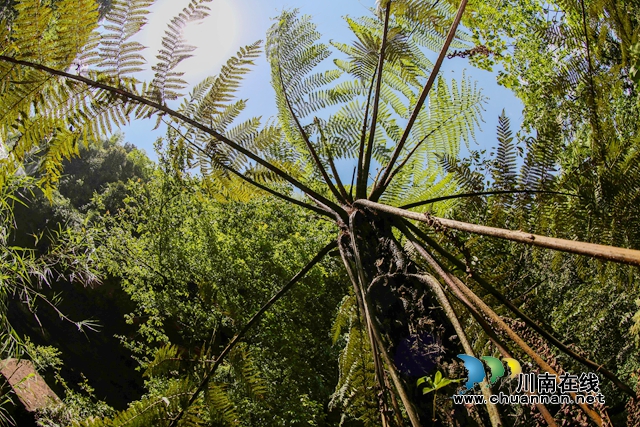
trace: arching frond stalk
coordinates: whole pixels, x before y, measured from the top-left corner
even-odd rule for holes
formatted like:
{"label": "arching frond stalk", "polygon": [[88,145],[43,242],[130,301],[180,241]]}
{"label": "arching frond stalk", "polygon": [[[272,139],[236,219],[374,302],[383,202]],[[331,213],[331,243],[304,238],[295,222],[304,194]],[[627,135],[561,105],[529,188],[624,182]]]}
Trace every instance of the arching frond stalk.
{"label": "arching frond stalk", "polygon": [[[493,286],[452,254],[448,252],[434,240],[408,221],[404,221],[404,225],[424,242],[445,258],[461,271],[471,275],[471,276],[484,290],[488,292],[501,303],[505,305],[515,316],[523,320],[527,326],[528,326],[547,340],[561,351],[578,362],[594,370],[599,372],[616,385],[621,390],[633,397],[635,393],[629,386],[624,383],[612,372],[601,364],[593,361],[583,356],[570,348],[556,337],[555,332],[549,333],[535,321],[511,302]],[[552,330],[548,325],[543,325],[547,329]]]}
{"label": "arching frond stalk", "polygon": [[302,126],[297,116],[293,110],[293,108],[289,99],[282,75],[282,69],[278,63],[278,70],[282,87],[283,96],[288,110],[296,125],[297,129],[301,136],[317,168],[325,181],[331,192],[337,200],[347,204],[347,201],[337,189],[329,177],[316,151],[311,142],[307,133]]}
{"label": "arching frond stalk", "polygon": [[[362,125],[362,129],[360,137],[357,165],[357,175],[356,183],[361,182],[362,180],[362,174],[364,159],[366,140],[367,130],[368,126],[369,112],[373,91],[377,76],[377,70],[375,70],[372,76],[370,81],[363,121]],[[356,190],[356,198],[358,197],[357,188]],[[352,185],[353,188],[353,182]]]}
{"label": "arching frond stalk", "polygon": [[418,117],[420,111],[435,81],[450,45],[453,40],[467,3],[467,0],[462,0],[443,46],[440,53],[422,92],[410,117],[403,133],[389,161],[384,170],[378,183],[373,189],[369,198],[370,200],[377,201],[384,191],[387,185],[387,181],[406,142],[410,134],[412,128]]}
{"label": "arching frond stalk", "polygon": [[[456,277],[450,274],[439,265],[423,246],[419,244],[413,235],[407,231],[406,237],[410,240],[420,255],[426,260],[428,264],[454,292],[461,291],[471,303],[493,322],[496,325],[543,370],[554,376],[560,381],[557,377],[557,372],[514,331],[487,305],[474,293],[468,288]],[[598,426],[602,426],[602,419],[599,414],[582,402],[579,406]],[[572,397],[575,402],[575,393],[571,393]]]}
{"label": "arching frond stalk", "polygon": [[[473,357],[475,356],[473,349],[467,338],[465,331],[460,323],[456,314],[437,279],[429,274],[424,275],[413,275],[419,280],[427,285],[435,295],[442,308],[455,330],[465,351],[465,353]],[[486,407],[489,414],[491,423],[493,427],[498,427],[503,425],[496,405],[488,404]],[[481,390],[486,402],[490,402],[490,397],[492,393],[486,378],[480,384]]]}
{"label": "arching frond stalk", "polygon": [[371,127],[369,133],[369,140],[367,144],[363,160],[363,167],[357,183],[356,194],[356,198],[365,198],[372,153],[373,148],[380,101],[383,72],[385,50],[387,42],[387,38],[389,29],[389,21],[392,2],[387,2],[385,9],[385,14],[383,31],[376,77],[376,85],[373,103],[373,108],[371,122]]}
{"label": "arching frond stalk", "polygon": [[[495,330],[490,326],[482,315],[461,291],[458,287],[448,287],[455,297],[459,300],[480,326],[482,330],[486,333],[488,337],[502,355],[504,357],[512,357],[506,346],[496,334]],[[538,402],[535,406],[543,416],[550,427],[557,426],[553,417],[549,412],[545,405]],[[422,247],[418,248],[420,244],[412,235],[411,233],[402,226],[400,227],[405,235],[421,254],[425,252]],[[430,287],[436,287],[440,289],[440,282],[428,273],[427,275],[418,277],[422,282],[427,281]],[[487,406],[492,423],[496,421],[500,422],[499,415],[493,404]],[[485,391],[485,386],[481,386],[484,395]],[[492,415],[495,411],[498,415]],[[488,397],[485,397],[489,402]]]}
{"label": "arching frond stalk", "polygon": [[[525,343],[523,339],[508,326],[502,319],[458,278],[450,274],[446,274],[443,279],[447,278],[459,288],[484,314],[497,324],[500,329],[513,340],[516,345],[520,348],[536,362],[541,369],[553,375],[557,378],[559,374],[554,370],[530,347]],[[603,421],[600,415],[584,403],[577,403],[585,413],[590,418],[599,426],[603,426]],[[576,397],[575,393],[570,393],[570,395],[575,402]]]}
{"label": "arching frond stalk", "polygon": [[450,228],[475,234],[484,235],[557,250],[570,253],[585,255],[616,262],[640,266],[640,251],[629,249],[583,242],[572,241],[505,229],[490,227],[437,217],[426,214],[417,213],[361,199],[353,203],[358,205],[423,222],[435,227]]}
{"label": "arching frond stalk", "polygon": [[344,202],[349,203],[353,201],[349,194],[348,195],[346,191],[336,167],[332,153],[331,148],[326,145],[327,141],[319,119],[316,117],[314,121],[320,134],[321,141],[325,149],[325,154],[330,167],[332,173],[336,181],[336,186]]}
{"label": "arching frond stalk", "polygon": [[480,286],[508,308],[515,316],[523,320],[525,324],[543,337],[561,351],[580,363],[600,373],[615,384],[618,388],[634,398],[635,394],[633,390],[608,369],[601,364],[591,360],[585,357],[573,350],[563,343],[555,336],[555,332],[549,333],[545,328],[552,330],[548,325],[540,325],[517,307],[493,286],[466,265],[460,260],[440,246],[438,243],[408,221],[403,221],[404,225],[430,247],[443,256],[457,268],[461,271],[471,275],[471,276]]}
{"label": "arching frond stalk", "polygon": [[81,82],[93,87],[103,90],[117,97],[121,97],[127,101],[150,107],[160,112],[180,120],[208,134],[263,166],[278,176],[287,181],[302,191],[309,196],[319,201],[330,208],[337,215],[346,219],[346,214],[342,208],[294,178],[289,174],[274,165],[263,159],[241,145],[212,129],[166,106],[153,101],[149,100],[130,91],[118,88],[78,75],[72,74],[28,61],[20,60],[4,55],[0,55],[0,61],[3,61],[24,66],[69,79]]}

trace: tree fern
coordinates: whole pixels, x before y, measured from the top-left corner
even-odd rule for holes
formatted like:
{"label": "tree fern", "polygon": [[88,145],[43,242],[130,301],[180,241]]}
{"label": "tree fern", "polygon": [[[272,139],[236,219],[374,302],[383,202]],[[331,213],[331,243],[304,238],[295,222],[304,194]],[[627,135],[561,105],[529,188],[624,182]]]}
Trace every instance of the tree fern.
{"label": "tree fern", "polygon": [[[225,185],[234,190],[249,184],[333,220],[338,237],[257,312],[208,369],[183,368],[183,380],[170,380],[114,419],[114,423],[197,423],[213,405],[232,423],[231,389],[218,380],[233,371],[225,359],[243,335],[277,299],[336,245],[355,292],[341,309],[350,323],[340,361],[341,376],[332,404],[348,417],[358,418],[371,425],[388,422],[391,411],[401,425],[405,416],[417,427],[419,412],[428,413],[428,405],[414,405],[410,394],[416,390],[402,381],[390,353],[408,333],[427,330],[438,334],[438,342],[448,342],[436,363],[442,369],[460,351],[449,320],[439,316],[433,296],[417,277],[424,269],[404,249],[399,236],[405,235],[446,287],[456,295],[490,337],[498,327],[510,340],[509,347],[530,356],[545,372],[556,372],[474,292],[429,253],[433,249],[466,274],[569,356],[591,367],[599,365],[570,350],[476,273],[469,247],[446,227],[638,265],[639,253],[567,240],[528,235],[507,229],[497,230],[400,209],[376,202],[399,203],[424,197],[441,198],[461,184],[485,189],[484,175],[452,160],[462,143],[472,139],[480,118],[482,95],[469,81],[449,85],[437,76],[450,48],[463,46],[467,36],[457,30],[468,2],[463,0],[455,11],[449,4],[398,0],[381,2],[372,16],[347,21],[357,40],[351,45],[331,44],[344,57],[333,62],[336,69],[314,74],[315,68],[332,53],[308,18],[285,11],[270,29],[266,43],[279,117],[262,129],[255,118],[236,124],[245,103],[232,97],[240,76],[257,52],[257,46],[242,49],[217,78],[204,80],[186,99],[177,99],[182,85],[173,67],[189,52],[179,39],[181,22],[203,14],[197,3],[169,28],[155,82],[140,84],[127,75],[137,69],[137,48],[127,41],[142,20],[127,9],[117,9],[111,40],[119,46],[116,52],[103,49],[104,65],[72,73],[41,64],[38,57],[22,60],[3,45],[2,64],[4,86],[18,78],[26,86],[9,90],[0,101],[10,112],[0,119],[5,134],[16,133],[17,160],[45,139],[54,149],[47,167],[54,172],[60,154],[68,155],[81,133],[104,132],[132,117],[154,117],[168,124],[168,145],[182,179],[191,166],[200,166],[208,186]],[[594,212],[614,201],[605,192],[621,171],[635,173],[629,146],[609,145],[595,136],[623,133],[612,121],[601,121],[597,100],[610,78],[595,79],[596,64],[589,58],[594,34],[599,42],[606,41],[606,31],[586,25],[584,52],[561,51],[559,58],[576,58],[565,72],[552,61],[540,65],[548,88],[560,74],[573,88],[561,96],[567,115],[534,123],[539,134],[531,141],[524,169],[517,179],[513,166],[513,142],[505,119],[500,122],[498,158],[493,171],[488,163],[475,159],[502,187],[539,183],[540,189],[555,183],[556,154],[566,141],[553,137],[554,125],[571,127],[569,136],[586,135],[585,146],[575,144],[562,162],[593,173],[593,203],[582,210]],[[485,219],[517,226],[534,224],[540,229],[551,230],[550,206],[533,205],[530,198],[495,197],[479,207],[485,209]],[[398,216],[422,222],[464,256],[466,265],[426,234],[419,236],[431,250],[424,249]],[[356,161],[356,174],[348,191],[333,162],[345,157]],[[567,99],[586,96],[589,116],[583,121]],[[569,3],[574,21],[585,27],[587,14]],[[598,425],[603,417],[587,405],[580,408]],[[628,394],[630,389],[603,367],[602,373]],[[432,65],[422,47],[432,46],[440,53]],[[582,187],[586,174],[567,180],[567,184]],[[182,103],[177,112],[164,102],[174,98]],[[249,368],[236,371],[251,380],[256,371]],[[559,99],[539,96],[548,109]],[[489,412],[493,426],[501,424],[495,413]],[[47,89],[58,94],[50,105]],[[451,174],[447,175],[436,159],[440,158]],[[305,195],[291,197],[293,186]],[[74,84],[60,85],[60,79],[73,80]],[[335,106],[323,116],[321,108]],[[602,165],[617,173],[608,175]],[[492,318],[492,327],[481,319]],[[342,318],[336,329],[348,323]],[[34,31],[43,31],[38,21]],[[198,367],[209,362],[199,359]]]}

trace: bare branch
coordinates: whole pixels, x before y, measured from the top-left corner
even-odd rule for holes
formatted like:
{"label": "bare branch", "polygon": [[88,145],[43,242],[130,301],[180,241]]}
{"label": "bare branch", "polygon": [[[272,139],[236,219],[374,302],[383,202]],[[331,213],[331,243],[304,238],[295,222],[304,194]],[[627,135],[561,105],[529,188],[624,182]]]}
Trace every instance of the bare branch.
{"label": "bare branch", "polygon": [[388,178],[409,136],[413,126],[424,103],[434,83],[449,47],[454,37],[466,6],[468,0],[462,0],[459,7],[444,44],[437,59],[433,69],[425,86],[410,117],[404,132],[394,151],[390,160],[384,171],[378,184],[371,193],[370,200],[377,201],[386,188]]}

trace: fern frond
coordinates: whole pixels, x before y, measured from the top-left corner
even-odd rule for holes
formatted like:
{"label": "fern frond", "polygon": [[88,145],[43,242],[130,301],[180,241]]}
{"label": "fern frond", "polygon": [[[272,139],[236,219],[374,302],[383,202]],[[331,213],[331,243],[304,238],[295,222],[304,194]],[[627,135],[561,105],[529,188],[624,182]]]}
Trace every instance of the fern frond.
{"label": "fern frond", "polygon": [[235,405],[229,397],[226,386],[220,384],[210,383],[210,384],[205,393],[205,399],[210,409],[210,418],[215,422],[225,425],[235,426],[239,425],[240,419]]}
{"label": "fern frond", "polygon": [[181,96],[180,90],[184,89],[187,83],[180,78],[184,73],[175,71],[176,67],[184,60],[192,56],[190,53],[196,48],[185,43],[183,36],[183,30],[190,23],[201,20],[207,16],[209,8],[203,4],[212,0],[192,0],[177,16],[175,16],[170,22],[162,40],[162,47],[159,51],[157,57],[158,61],[152,68],[155,73],[151,86],[150,96],[157,102],[162,104],[168,100],[174,100]]}
{"label": "fern frond", "polygon": [[492,171],[496,189],[513,189],[516,182],[516,157],[515,146],[510,128],[510,122],[503,109],[499,118],[499,122],[497,132],[498,145],[496,155],[493,166]]}
{"label": "fern frond", "polygon": [[229,362],[235,372],[235,378],[242,384],[248,395],[254,398],[263,398],[266,393],[267,387],[261,376],[261,373],[254,360],[251,351],[245,346],[237,346],[229,357]]}
{"label": "fern frond", "polygon": [[456,158],[445,154],[441,159],[441,164],[446,172],[453,174],[459,185],[463,189],[468,192],[476,192],[484,190],[484,176],[480,173],[476,171],[472,171],[469,165],[460,163]]}
{"label": "fern frond", "polygon": [[335,339],[346,328],[345,343],[339,357],[339,379],[329,404],[329,408],[339,408],[342,412],[343,421],[347,419],[359,420],[364,426],[371,427],[379,425],[380,419],[373,385],[375,381],[374,366],[368,339],[358,318],[357,309],[355,305],[355,297],[351,295],[343,299],[338,310],[338,314],[332,330]]}
{"label": "fern frond", "polygon": [[[254,59],[258,57],[261,49],[261,40],[254,43],[240,48],[236,55],[229,59],[220,72],[213,80],[207,83],[209,88],[205,95],[198,99],[194,106],[195,110],[193,118],[205,123],[210,123],[213,118],[219,114],[230,103],[235,99],[234,93],[239,89],[242,79],[250,70],[249,66],[254,65]],[[204,91],[204,88],[199,89]]]}
{"label": "fern frond", "polygon": [[129,40],[140,31],[147,21],[148,8],[153,4],[153,0],[115,0],[106,16],[100,43],[98,49],[100,61],[98,66],[104,73],[119,80],[128,75],[142,70],[141,66],[145,64],[145,60],[140,52],[145,48],[140,43]]}
{"label": "fern frond", "polygon": [[[317,42],[321,36],[316,30],[315,24],[310,23],[310,16],[297,17],[297,10],[289,12],[283,12],[278,22],[273,25],[268,32],[266,48],[268,58],[271,65],[272,84],[276,92],[276,101],[279,123],[289,143],[294,145],[299,152],[306,152],[306,146],[305,135],[302,135],[296,121],[302,118],[301,112],[308,114],[314,111],[313,105],[320,107],[322,103],[308,101],[314,91],[339,77],[340,73],[334,71],[306,76],[322,61],[328,57],[330,53],[327,46]],[[312,83],[313,87],[305,88],[302,83],[306,81]]]}
{"label": "fern frond", "polygon": [[[158,426],[169,426],[173,416],[186,406],[191,396],[193,384],[187,379],[182,380],[169,380],[165,386],[151,395],[143,397],[140,401],[134,402],[128,409],[117,414],[113,418],[99,419],[90,419],[74,423],[78,427],[146,427],[151,425]],[[187,412],[181,421],[180,425],[197,427],[203,424],[201,402],[188,408]]]}
{"label": "fern frond", "polygon": [[171,371],[177,371],[180,367],[180,361],[178,353],[179,351],[177,346],[173,345],[165,345],[157,350],[153,360],[147,365],[144,374],[147,377],[156,377],[165,376],[171,373]]}

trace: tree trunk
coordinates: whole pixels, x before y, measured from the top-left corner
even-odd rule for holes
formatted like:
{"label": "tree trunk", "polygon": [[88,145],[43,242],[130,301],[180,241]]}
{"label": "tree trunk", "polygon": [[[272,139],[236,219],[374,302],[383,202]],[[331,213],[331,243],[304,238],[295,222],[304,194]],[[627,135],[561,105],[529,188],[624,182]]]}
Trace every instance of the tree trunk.
{"label": "tree trunk", "polygon": [[[425,395],[416,385],[417,379],[423,376],[433,377],[439,369],[446,378],[461,378],[467,375],[463,365],[455,356],[465,352],[454,328],[432,290],[415,276],[419,270],[393,235],[391,217],[363,208],[351,214],[350,228],[343,228],[338,241],[346,265],[359,274],[363,283],[359,304],[368,304],[368,311],[380,334],[382,344],[393,366],[386,366],[387,370],[396,370],[407,396],[424,425],[469,426],[478,425],[478,416],[472,416],[464,407],[454,406],[448,397],[457,392],[457,384],[438,391],[439,397],[436,406],[436,424],[431,424],[433,409],[433,399]],[[488,425],[488,417],[484,411],[480,411],[482,420]]]}

